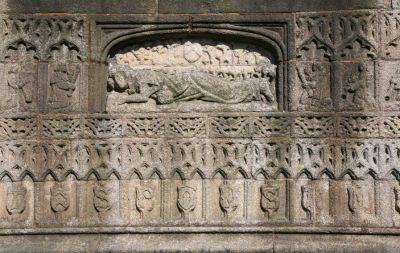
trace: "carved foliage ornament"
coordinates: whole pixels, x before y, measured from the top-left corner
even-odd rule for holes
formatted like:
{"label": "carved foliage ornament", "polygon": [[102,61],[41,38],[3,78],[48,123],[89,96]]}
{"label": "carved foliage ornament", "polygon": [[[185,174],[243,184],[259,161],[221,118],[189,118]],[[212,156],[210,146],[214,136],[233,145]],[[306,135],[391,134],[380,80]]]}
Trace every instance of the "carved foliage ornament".
{"label": "carved foliage ornament", "polygon": [[267,109],[272,110],[276,108],[276,99],[275,84],[276,66],[271,63],[270,59],[260,53],[261,51],[250,46],[236,43],[225,43],[208,40],[177,41],[158,42],[157,41],[125,49],[109,59],[108,94],[107,108],[133,103],[165,105],[188,102],[199,104],[232,104],[255,103]]}

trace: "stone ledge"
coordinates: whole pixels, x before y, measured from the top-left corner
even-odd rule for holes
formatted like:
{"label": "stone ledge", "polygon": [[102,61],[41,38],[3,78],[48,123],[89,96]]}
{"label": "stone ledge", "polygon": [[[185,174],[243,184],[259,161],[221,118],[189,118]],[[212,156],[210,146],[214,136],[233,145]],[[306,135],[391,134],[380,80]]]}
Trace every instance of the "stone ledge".
{"label": "stone ledge", "polygon": [[305,252],[309,253],[318,252],[350,252],[354,253],[377,252],[398,253],[399,244],[398,237],[388,236],[373,236],[323,235],[299,235],[287,234],[281,235],[267,234],[179,234],[149,234],[144,235],[136,234],[104,235],[98,234],[76,235],[41,235],[19,236],[5,236],[0,238],[1,247],[0,252],[14,253],[15,252],[72,252],[76,253],[81,252],[202,252],[276,252],[282,253],[291,252]]}

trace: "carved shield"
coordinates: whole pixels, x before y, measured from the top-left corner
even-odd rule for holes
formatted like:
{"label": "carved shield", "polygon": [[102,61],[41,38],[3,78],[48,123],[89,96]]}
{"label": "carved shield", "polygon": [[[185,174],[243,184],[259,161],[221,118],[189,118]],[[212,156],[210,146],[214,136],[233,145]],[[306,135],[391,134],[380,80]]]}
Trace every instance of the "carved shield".
{"label": "carved shield", "polygon": [[238,206],[236,193],[234,188],[228,185],[223,185],[219,187],[220,195],[220,201],[219,201],[221,208],[224,212],[229,214],[230,213],[236,210]]}
{"label": "carved shield", "polygon": [[154,206],[154,199],[153,201],[154,195],[154,190],[150,187],[137,187],[136,190],[136,207],[139,212],[149,212],[153,210]]}
{"label": "carved shield", "polygon": [[66,193],[66,189],[64,189],[60,186],[54,186],[50,191],[51,194],[50,199],[50,205],[52,210],[57,213],[60,212],[65,211],[69,208],[70,202],[70,201],[67,191]]}
{"label": "carved shield", "polygon": [[193,63],[197,61],[201,58],[203,50],[202,46],[200,44],[196,43],[187,42],[184,46],[184,57],[189,63]]}
{"label": "carved shield", "polygon": [[348,198],[348,207],[350,212],[355,214],[359,214],[362,212],[363,206],[363,195],[361,185],[352,185],[347,188]]}
{"label": "carved shield", "polygon": [[184,187],[178,187],[178,207],[180,211],[185,213],[190,212],[194,210],[196,205],[196,198],[195,193],[196,195],[196,189],[186,186],[182,186]]}
{"label": "carved shield", "polygon": [[301,200],[301,205],[304,211],[307,212],[311,213],[312,209],[312,195],[311,195],[312,190],[310,186],[302,185],[304,186],[301,186],[302,199]]}
{"label": "carved shield", "polygon": [[279,187],[277,187],[265,185],[261,187],[261,207],[265,212],[272,213],[273,211],[277,211],[279,208]]}
{"label": "carved shield", "polygon": [[104,212],[110,210],[112,207],[112,203],[110,197],[111,188],[109,188],[105,182],[99,182],[94,186],[93,190],[94,196],[93,200],[93,204],[97,212]]}
{"label": "carved shield", "polygon": [[22,185],[15,185],[10,187],[9,187],[7,191],[7,201],[6,206],[7,210],[10,215],[16,214],[20,214],[24,212],[26,203],[26,192],[27,192],[26,188]]}

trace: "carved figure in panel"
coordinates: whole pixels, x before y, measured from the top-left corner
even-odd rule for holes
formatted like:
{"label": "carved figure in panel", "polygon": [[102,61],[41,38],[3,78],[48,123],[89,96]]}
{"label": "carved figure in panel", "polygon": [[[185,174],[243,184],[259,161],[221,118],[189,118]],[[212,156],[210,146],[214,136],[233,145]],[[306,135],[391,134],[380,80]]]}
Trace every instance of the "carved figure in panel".
{"label": "carved figure in panel", "polygon": [[375,76],[373,63],[368,64],[366,63],[344,63],[341,69],[342,73],[341,81],[342,85],[339,103],[340,109],[358,110],[369,109],[377,107],[376,106]]}
{"label": "carved figure in panel", "polygon": [[382,101],[383,107],[387,110],[398,110],[400,107],[400,68],[398,67],[399,61],[384,61],[380,63],[380,72],[382,73],[380,76],[380,81],[382,97]]}
{"label": "carved figure in panel", "polygon": [[277,106],[275,86],[276,67],[269,58],[261,54],[262,50],[236,43],[228,43],[209,40],[154,42],[147,45],[133,47],[125,49],[111,57],[109,61],[108,96],[107,109],[111,110],[116,107],[126,105],[122,108],[143,108],[138,106],[129,106],[129,104],[146,104],[144,109],[159,108],[163,105],[179,105],[195,109],[208,108],[214,104],[220,104],[231,105],[252,103],[257,109],[270,110],[275,110]]}
{"label": "carved figure in panel", "polygon": [[[56,51],[63,45],[68,45],[70,49],[73,47],[75,58],[82,60],[85,48],[84,31],[84,23],[82,19],[61,17],[52,18],[44,17],[22,18],[11,18],[2,20],[4,32],[3,40],[4,40],[3,56],[4,64],[3,78],[6,82],[3,82],[4,98],[0,104],[0,109],[7,110],[12,109],[16,111],[35,111],[37,106],[38,86],[38,78],[37,74],[38,70],[37,60],[46,61],[63,60]],[[61,95],[61,90],[71,90],[70,83],[73,78],[66,79],[63,72],[65,68],[54,63],[49,72],[52,80],[48,93],[51,97],[46,100],[47,104],[54,104],[53,107],[57,107],[61,100],[66,98]],[[69,73],[72,72],[73,67],[67,67]],[[61,80],[69,82],[61,84]]]}
{"label": "carved figure in panel", "polygon": [[[297,89],[299,89],[299,98],[293,103],[296,103],[295,108],[302,110],[328,110],[332,107],[331,88],[330,63],[315,63],[303,62],[296,67],[297,76],[297,81],[298,85]],[[294,95],[297,95],[295,91]]]}
{"label": "carved figure in panel", "polygon": [[387,101],[400,102],[400,70],[398,70],[391,78],[389,82],[389,88],[387,92],[386,91],[385,101]]}
{"label": "carved figure in panel", "polygon": [[79,104],[79,98],[75,91],[79,88],[79,79],[81,72],[81,65],[74,58],[73,52],[76,52],[78,49],[72,45],[66,43],[62,43],[62,44],[55,46],[52,51],[57,51],[57,53],[53,52],[54,59],[50,62],[49,71],[50,72],[49,77],[48,94],[47,103],[50,108],[55,109],[64,109],[70,107],[74,103]]}
{"label": "carved figure in panel", "polygon": [[18,43],[9,45],[5,55],[6,62],[3,66],[3,77],[2,98],[0,104],[0,109],[5,110],[9,110],[22,112],[36,110],[36,102],[37,96],[36,92],[37,86],[37,73],[36,50],[34,46],[27,42],[20,42]]}

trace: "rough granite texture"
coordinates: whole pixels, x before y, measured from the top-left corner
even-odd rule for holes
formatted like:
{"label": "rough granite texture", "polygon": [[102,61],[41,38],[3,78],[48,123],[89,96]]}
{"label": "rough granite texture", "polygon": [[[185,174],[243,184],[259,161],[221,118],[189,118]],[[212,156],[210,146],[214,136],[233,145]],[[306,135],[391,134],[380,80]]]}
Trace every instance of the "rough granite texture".
{"label": "rough granite texture", "polygon": [[247,0],[198,0],[88,1],[0,0],[0,248],[0,252],[361,252],[400,252],[400,0],[394,0]]}

